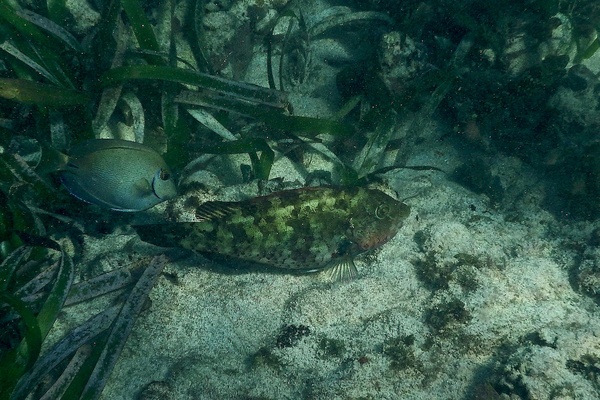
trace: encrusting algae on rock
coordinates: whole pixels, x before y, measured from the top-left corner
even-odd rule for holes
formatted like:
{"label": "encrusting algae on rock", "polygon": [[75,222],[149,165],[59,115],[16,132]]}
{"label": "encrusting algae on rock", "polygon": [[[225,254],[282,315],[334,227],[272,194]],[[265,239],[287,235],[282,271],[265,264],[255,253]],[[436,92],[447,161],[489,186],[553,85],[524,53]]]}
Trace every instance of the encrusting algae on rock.
{"label": "encrusting algae on rock", "polygon": [[326,187],[316,187],[282,191],[240,202],[205,202],[194,211],[199,221],[141,225],[134,227],[142,240],[162,247],[181,247],[206,255],[216,255],[284,269],[309,272],[327,270],[333,280],[352,279],[357,273],[353,260],[356,255],[380,246],[395,236],[403,221],[410,213],[409,206],[396,200],[379,190],[359,187],[344,188]]}

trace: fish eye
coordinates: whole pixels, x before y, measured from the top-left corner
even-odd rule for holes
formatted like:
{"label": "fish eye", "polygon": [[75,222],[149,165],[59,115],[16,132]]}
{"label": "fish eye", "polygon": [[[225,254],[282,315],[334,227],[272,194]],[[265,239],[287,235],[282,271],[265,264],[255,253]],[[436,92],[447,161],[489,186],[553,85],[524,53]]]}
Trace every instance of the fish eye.
{"label": "fish eye", "polygon": [[375,217],[378,219],[382,219],[386,218],[389,214],[390,209],[388,205],[384,204],[380,204],[375,210]]}
{"label": "fish eye", "polygon": [[159,178],[164,181],[170,179],[171,175],[168,171],[163,168],[161,168],[159,172]]}

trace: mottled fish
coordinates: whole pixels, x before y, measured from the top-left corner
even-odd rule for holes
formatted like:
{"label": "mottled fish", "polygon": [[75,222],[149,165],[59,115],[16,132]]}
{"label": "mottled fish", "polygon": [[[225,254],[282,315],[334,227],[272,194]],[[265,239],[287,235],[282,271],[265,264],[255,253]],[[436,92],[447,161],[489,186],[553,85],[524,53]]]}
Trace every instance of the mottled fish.
{"label": "mottled fish", "polygon": [[353,278],[357,273],[353,260],[356,255],[382,245],[394,236],[410,212],[409,206],[396,200],[379,190],[357,187],[348,188],[319,187],[282,191],[240,202],[205,202],[194,211],[199,222],[177,222],[134,226],[142,240],[162,247],[180,247],[208,255],[216,255],[291,270],[302,270],[307,272],[327,270],[333,280]]}
{"label": "mottled fish", "polygon": [[83,142],[71,148],[65,164],[60,171],[60,176],[62,183],[71,194],[80,199],[87,202],[119,211],[139,211],[147,209],[159,203],[174,197],[177,193],[170,170],[160,155],[149,147],[135,142],[112,139],[96,139]]}

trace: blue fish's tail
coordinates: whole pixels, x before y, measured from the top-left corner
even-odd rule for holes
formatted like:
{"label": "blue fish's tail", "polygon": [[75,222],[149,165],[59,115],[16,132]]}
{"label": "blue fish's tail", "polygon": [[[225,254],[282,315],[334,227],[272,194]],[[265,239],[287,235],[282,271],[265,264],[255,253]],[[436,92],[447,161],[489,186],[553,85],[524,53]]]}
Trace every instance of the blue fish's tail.
{"label": "blue fish's tail", "polygon": [[41,158],[38,164],[35,169],[38,174],[43,175],[52,173],[63,170],[66,166],[68,162],[69,158],[68,156],[49,145],[39,141],[41,152]]}

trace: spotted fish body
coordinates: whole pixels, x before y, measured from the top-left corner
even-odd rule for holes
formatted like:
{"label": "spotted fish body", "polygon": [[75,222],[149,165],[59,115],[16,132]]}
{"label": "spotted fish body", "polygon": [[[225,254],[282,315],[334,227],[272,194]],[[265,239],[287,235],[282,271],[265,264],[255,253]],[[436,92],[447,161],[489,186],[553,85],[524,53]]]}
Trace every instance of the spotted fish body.
{"label": "spotted fish body", "polygon": [[378,247],[393,237],[410,211],[409,207],[378,190],[358,187],[347,188],[319,187],[282,191],[240,202],[206,202],[196,209],[197,222],[181,222],[147,225],[140,225],[135,227],[142,240],[164,247],[181,247],[205,254],[213,254],[285,269],[311,271],[329,269],[334,279],[349,278],[357,273],[352,259],[360,253]]}

